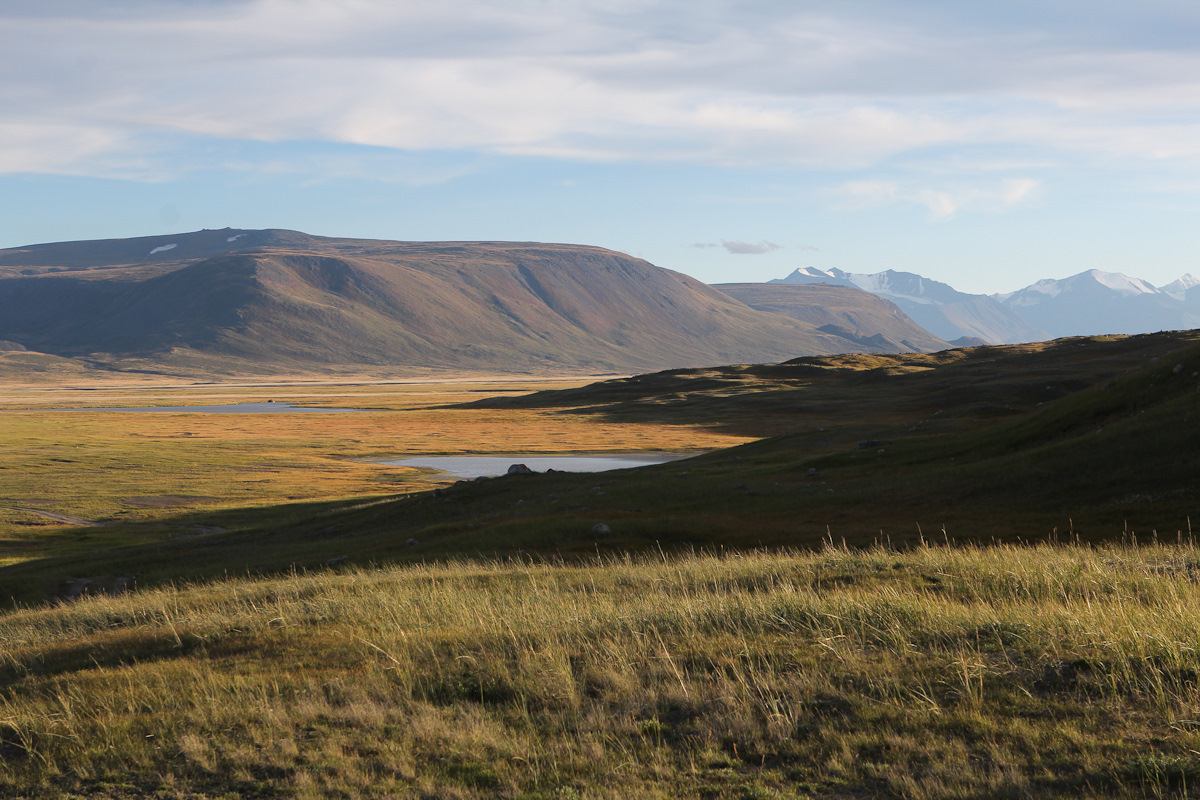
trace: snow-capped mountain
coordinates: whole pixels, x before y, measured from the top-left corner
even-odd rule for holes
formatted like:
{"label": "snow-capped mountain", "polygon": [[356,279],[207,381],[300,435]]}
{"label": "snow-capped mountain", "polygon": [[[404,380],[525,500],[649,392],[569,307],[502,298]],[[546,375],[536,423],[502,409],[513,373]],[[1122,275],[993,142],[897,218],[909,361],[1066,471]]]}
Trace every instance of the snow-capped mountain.
{"label": "snow-capped mountain", "polygon": [[839,269],[822,270],[809,267],[795,270],[792,274],[773,283],[829,283],[856,287],[891,300],[916,322],[942,339],[953,340],[964,336],[975,337],[991,343],[1014,343],[1078,335],[1129,334],[1181,329],[1200,328],[1200,280],[1189,274],[1161,287],[1127,275],[1092,269],[1064,279],[1045,279],[1013,292],[990,295],[975,295],[959,292],[946,284],[911,273],[890,270],[872,274],[847,273]]}
{"label": "snow-capped mountain", "polygon": [[826,283],[855,287],[891,300],[918,324],[935,335],[947,340],[955,340],[965,337],[979,339],[992,344],[1043,340],[1050,337],[1022,319],[1012,310],[989,296],[961,293],[947,284],[912,273],[890,270],[872,274],[849,273],[836,268],[825,271],[809,267],[797,269],[787,277],[770,282],[775,283]]}
{"label": "snow-capped mountain", "polygon": [[1188,272],[1175,281],[1160,287],[1159,290],[1172,296],[1180,300],[1184,300],[1187,291],[1197,286],[1200,286],[1200,281]]}
{"label": "snow-capped mountain", "polygon": [[1128,334],[1200,327],[1200,294],[1189,294],[1189,290],[1200,284],[1189,274],[1159,289],[1146,281],[1121,274],[1092,269],[1067,278],[1042,280],[1013,293],[993,295],[995,299],[1009,308],[1029,324],[1047,331],[1052,337],[1101,334]]}

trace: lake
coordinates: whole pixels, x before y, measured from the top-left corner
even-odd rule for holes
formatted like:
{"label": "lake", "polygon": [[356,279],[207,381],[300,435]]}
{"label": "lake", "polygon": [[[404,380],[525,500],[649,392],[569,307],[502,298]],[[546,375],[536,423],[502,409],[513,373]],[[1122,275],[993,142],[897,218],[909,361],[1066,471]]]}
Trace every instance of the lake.
{"label": "lake", "polygon": [[537,472],[544,472],[549,469],[567,472],[599,472],[665,463],[687,458],[697,454],[642,453],[638,454],[592,455],[517,455],[487,456],[423,456],[371,462],[389,465],[434,468],[464,479],[504,475],[512,464],[520,463]]}

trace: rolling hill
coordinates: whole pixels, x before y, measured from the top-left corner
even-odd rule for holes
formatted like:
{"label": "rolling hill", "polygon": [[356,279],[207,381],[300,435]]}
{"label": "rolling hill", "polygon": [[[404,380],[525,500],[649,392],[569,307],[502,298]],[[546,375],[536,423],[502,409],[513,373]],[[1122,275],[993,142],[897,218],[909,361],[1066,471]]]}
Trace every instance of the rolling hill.
{"label": "rolling hill", "polygon": [[895,348],[898,344],[866,318],[832,330],[785,313],[760,310],[686,276],[613,251],[579,245],[491,242],[403,242],[327,238],[291,231],[220,230],[159,237],[39,245],[0,251],[0,339],[31,350],[109,367],[182,373],[267,373],[347,369],[516,372],[626,372],[733,362],[781,360],[801,355]]}
{"label": "rolling hill", "polygon": [[300,503],[246,510],[184,512],[169,524],[223,532],[34,560],[0,568],[0,583],[23,600],[38,599],[64,575],[137,575],[141,584],[243,573],[278,573],[296,567],[319,569],[335,555],[358,565],[525,553],[591,558],[599,548],[609,551],[667,548],[820,547],[830,535],[864,547],[883,537],[899,547],[914,544],[924,535],[975,543],[1040,540],[1055,533],[1092,542],[1111,541],[1131,532],[1143,537],[1189,535],[1200,500],[1194,479],[1200,443],[1196,399],[1200,386],[1200,332],[1180,332],[961,349],[932,354],[819,356],[778,364],[677,370],[518,397],[494,397],[470,405],[488,408],[539,408],[624,421],[713,426],[767,438],[683,461],[599,474],[561,472],[459,482],[430,493]]}

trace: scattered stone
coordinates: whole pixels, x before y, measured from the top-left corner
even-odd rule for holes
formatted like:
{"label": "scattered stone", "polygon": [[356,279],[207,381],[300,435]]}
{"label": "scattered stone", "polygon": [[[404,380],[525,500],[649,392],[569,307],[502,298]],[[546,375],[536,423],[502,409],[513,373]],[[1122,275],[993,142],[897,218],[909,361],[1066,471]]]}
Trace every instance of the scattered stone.
{"label": "scattered stone", "polygon": [[410,547],[415,547],[419,545],[420,541],[414,538],[409,538],[406,543]]}
{"label": "scattered stone", "polygon": [[522,463],[523,464],[511,464],[507,470],[506,475],[512,476],[513,475],[525,475],[538,474],[526,465]]}
{"label": "scattered stone", "polygon": [[88,594],[93,582],[91,578],[78,578],[65,581],[63,589],[60,593],[60,597],[65,600],[76,600]]}
{"label": "scattered stone", "polygon": [[1173,374],[1177,375],[1182,374],[1186,367],[1181,363],[1175,366],[1173,370]]}
{"label": "scattered stone", "polygon": [[594,535],[607,535],[612,533],[610,526],[603,523],[599,523],[592,526],[590,532]]}
{"label": "scattered stone", "polygon": [[820,473],[819,469],[815,468],[811,468],[807,470],[806,475],[809,477],[814,477],[819,475]]}
{"label": "scattered stone", "polygon": [[341,556],[335,557],[329,559],[325,562],[326,566],[332,567],[340,565],[348,562],[349,558],[348,556]]}
{"label": "scattered stone", "polygon": [[61,602],[71,602],[79,600],[85,597],[102,595],[117,596],[126,594],[134,589],[136,585],[136,576],[102,576],[66,579],[60,583],[56,599]]}

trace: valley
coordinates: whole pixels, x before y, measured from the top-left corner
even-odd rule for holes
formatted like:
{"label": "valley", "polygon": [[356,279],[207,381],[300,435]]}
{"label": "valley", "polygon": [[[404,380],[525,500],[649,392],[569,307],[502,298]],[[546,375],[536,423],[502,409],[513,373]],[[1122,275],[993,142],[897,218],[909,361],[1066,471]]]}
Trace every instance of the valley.
{"label": "valley", "polygon": [[[847,285],[692,285],[605,250],[481,243],[466,248],[322,239],[292,232],[213,232],[192,240],[112,243],[108,257],[75,262],[73,243],[19,253],[17,276],[0,282],[12,309],[48,288],[118,298],[101,313],[31,333],[11,314],[0,359],[0,599],[0,795],[22,798],[420,797],[445,799],[746,798],[1172,797],[1200,777],[1197,736],[1196,510],[1200,509],[1200,330],[957,347],[921,329],[892,302]],[[396,276],[413,270],[428,284],[453,258],[477,259],[478,298],[539,298],[507,307],[511,329],[546,338],[536,348],[494,337],[487,356],[425,367],[412,355],[441,341],[436,325],[417,338]],[[532,469],[463,480],[425,466],[379,463],[414,456],[499,456],[541,467],[540,455],[688,455],[653,465],[593,473]],[[433,308],[484,330],[499,323],[461,292]],[[785,357],[737,362],[722,356],[765,352],[747,331],[769,331]],[[669,370],[617,369],[662,359]],[[631,322],[619,337],[607,326],[624,313]],[[96,333],[112,350],[80,348]],[[649,275],[656,292],[629,293]]]}

